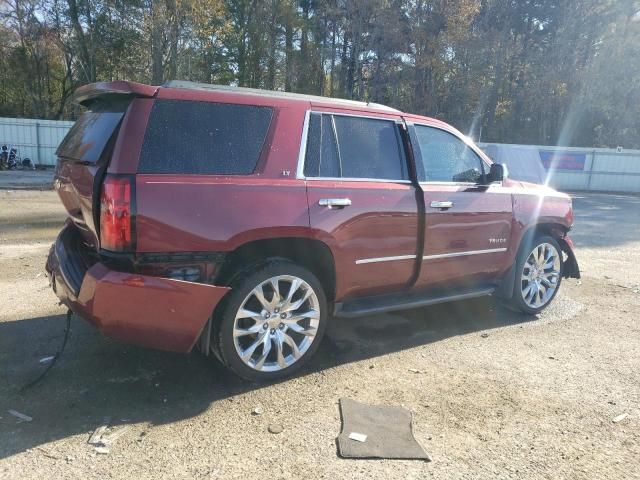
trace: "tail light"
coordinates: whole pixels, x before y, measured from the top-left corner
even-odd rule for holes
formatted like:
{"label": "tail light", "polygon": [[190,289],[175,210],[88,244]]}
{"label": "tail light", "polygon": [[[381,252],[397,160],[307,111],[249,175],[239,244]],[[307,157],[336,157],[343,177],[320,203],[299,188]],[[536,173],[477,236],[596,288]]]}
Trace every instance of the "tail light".
{"label": "tail light", "polygon": [[102,186],[100,205],[100,240],[101,248],[114,252],[133,251],[134,247],[135,234],[134,229],[135,213],[133,205],[134,199],[134,178],[130,176],[121,176],[107,175]]}

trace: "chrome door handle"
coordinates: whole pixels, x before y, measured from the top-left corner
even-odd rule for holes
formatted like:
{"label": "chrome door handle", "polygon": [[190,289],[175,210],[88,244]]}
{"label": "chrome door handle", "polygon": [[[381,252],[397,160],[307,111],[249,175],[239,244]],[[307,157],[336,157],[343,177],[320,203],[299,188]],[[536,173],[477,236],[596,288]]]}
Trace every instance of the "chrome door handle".
{"label": "chrome door handle", "polygon": [[449,201],[433,201],[430,203],[430,207],[433,208],[448,209],[454,206],[453,202]]}
{"label": "chrome door handle", "polygon": [[318,203],[321,206],[325,206],[331,209],[334,208],[343,208],[347,206],[350,206],[352,202],[349,198],[327,198],[323,199],[320,199]]}

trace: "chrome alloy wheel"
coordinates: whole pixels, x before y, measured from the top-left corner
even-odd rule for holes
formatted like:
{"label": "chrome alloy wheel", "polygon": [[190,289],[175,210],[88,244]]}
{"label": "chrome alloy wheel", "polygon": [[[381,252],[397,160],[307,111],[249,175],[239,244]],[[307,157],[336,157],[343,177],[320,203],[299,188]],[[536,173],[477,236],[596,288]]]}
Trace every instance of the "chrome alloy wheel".
{"label": "chrome alloy wheel", "polygon": [[521,274],[521,293],[524,300],[525,304],[531,308],[537,309],[547,304],[553,296],[558,286],[560,277],[561,261],[560,255],[557,249],[552,245],[548,243],[542,243],[534,248],[527,258]]}
{"label": "chrome alloy wheel", "polygon": [[320,321],[319,301],[317,295],[308,283],[298,277],[286,275],[272,277],[256,286],[245,298],[235,316],[233,331],[235,349],[241,360],[252,369],[265,372],[279,371],[292,365],[305,354],[315,339]]}

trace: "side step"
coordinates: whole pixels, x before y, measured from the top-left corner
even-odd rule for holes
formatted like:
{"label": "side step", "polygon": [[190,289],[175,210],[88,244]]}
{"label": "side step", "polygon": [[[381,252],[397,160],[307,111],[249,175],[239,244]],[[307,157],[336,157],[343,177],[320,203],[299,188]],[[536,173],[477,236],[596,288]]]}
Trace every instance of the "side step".
{"label": "side step", "polygon": [[334,317],[350,318],[401,310],[422,307],[452,301],[457,301],[489,295],[495,291],[496,286],[485,286],[480,287],[461,289],[451,289],[426,292],[399,293],[395,294],[359,298],[335,304]]}

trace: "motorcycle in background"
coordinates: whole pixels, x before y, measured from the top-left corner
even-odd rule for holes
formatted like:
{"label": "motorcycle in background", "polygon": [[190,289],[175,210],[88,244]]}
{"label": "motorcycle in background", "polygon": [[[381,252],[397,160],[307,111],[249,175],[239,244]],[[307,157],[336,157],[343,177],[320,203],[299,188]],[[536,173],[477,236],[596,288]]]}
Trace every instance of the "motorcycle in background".
{"label": "motorcycle in background", "polygon": [[9,169],[7,170],[18,169],[25,169],[32,170],[36,168],[29,157],[23,159],[19,156],[17,148],[5,145],[0,148],[0,170]]}

